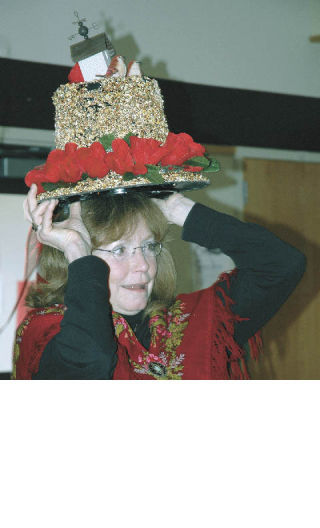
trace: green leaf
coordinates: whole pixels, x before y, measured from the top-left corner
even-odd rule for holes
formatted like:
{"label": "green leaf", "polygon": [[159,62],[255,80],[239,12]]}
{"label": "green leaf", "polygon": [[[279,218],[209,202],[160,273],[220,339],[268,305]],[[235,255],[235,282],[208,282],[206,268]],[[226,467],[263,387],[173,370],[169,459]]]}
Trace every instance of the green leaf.
{"label": "green leaf", "polygon": [[186,165],[195,166],[208,167],[210,163],[210,161],[207,157],[203,156],[197,156],[190,159],[185,162]]}
{"label": "green leaf", "polygon": [[116,137],[112,134],[106,134],[99,139],[99,141],[103,146],[107,152],[110,152],[112,149],[112,142],[115,138]]}
{"label": "green leaf", "polygon": [[[180,171],[184,168],[181,166],[172,165],[168,165],[166,166],[161,166],[161,168],[163,171],[164,172],[169,172],[175,170]],[[147,167],[156,167],[154,166],[148,165],[146,164]]]}
{"label": "green leaf", "polygon": [[165,182],[165,181],[162,176],[158,167],[151,165],[145,165],[148,167],[148,171],[145,175],[141,175],[145,177],[149,180],[149,181],[156,184],[160,184]]}
{"label": "green leaf", "polygon": [[157,184],[165,183],[165,181],[161,175],[159,174],[161,173],[155,174],[157,173],[149,173],[149,172],[144,176],[151,182]]}
{"label": "green leaf", "polygon": [[134,134],[130,132],[126,134],[122,139],[127,142],[127,143],[129,146],[129,147],[131,146],[130,141],[130,137],[134,135]]}
{"label": "green leaf", "polygon": [[219,164],[218,160],[214,157],[209,155],[208,158],[210,161],[210,162],[214,163]]}
{"label": "green leaf", "polygon": [[126,172],[122,177],[125,181],[129,181],[134,179],[138,176],[136,176],[131,172]]}
{"label": "green leaf", "polygon": [[81,180],[85,181],[86,180],[90,177],[88,173],[82,173]]}
{"label": "green leaf", "polygon": [[73,187],[74,185],[74,184],[67,182],[54,182],[56,183],[50,182],[44,182],[43,181],[42,186],[45,190],[46,191],[53,191],[60,188],[64,188]]}
{"label": "green leaf", "polygon": [[45,191],[52,191],[59,187],[57,184],[52,183],[48,182],[44,182],[43,184],[42,182],[42,187],[43,187]]}
{"label": "green leaf", "polygon": [[218,172],[220,169],[220,164],[215,158],[211,157],[210,158],[210,165],[203,170],[204,173],[209,172]]}

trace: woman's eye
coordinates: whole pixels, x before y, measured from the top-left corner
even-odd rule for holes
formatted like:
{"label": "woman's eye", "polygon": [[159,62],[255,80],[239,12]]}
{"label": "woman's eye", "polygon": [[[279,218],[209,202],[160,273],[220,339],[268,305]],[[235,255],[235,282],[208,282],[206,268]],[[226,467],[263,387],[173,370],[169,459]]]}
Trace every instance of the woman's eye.
{"label": "woman's eye", "polygon": [[126,248],[124,246],[121,246],[114,248],[112,251],[113,254],[117,256],[123,256],[126,252]]}
{"label": "woman's eye", "polygon": [[155,242],[150,242],[146,244],[145,244],[144,248],[145,247],[147,251],[151,252],[155,251],[155,249],[157,245],[157,243]]}

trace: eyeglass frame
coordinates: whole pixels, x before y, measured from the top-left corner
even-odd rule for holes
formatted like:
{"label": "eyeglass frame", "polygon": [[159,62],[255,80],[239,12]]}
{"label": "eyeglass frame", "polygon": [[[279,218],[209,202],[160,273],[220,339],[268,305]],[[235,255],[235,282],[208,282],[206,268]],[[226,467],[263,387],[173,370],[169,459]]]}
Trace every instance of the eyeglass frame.
{"label": "eyeglass frame", "polygon": [[[135,253],[136,249],[141,249],[142,255],[143,253],[144,258],[155,258],[160,255],[161,252],[163,248],[162,242],[155,241],[153,242],[147,242],[146,244],[132,248],[131,253],[126,257],[122,259],[125,261],[132,257]],[[157,244],[159,247],[159,252],[155,255],[146,256],[145,253],[145,249],[148,244]],[[119,248],[114,248],[111,250],[109,250],[101,248],[92,248],[92,251],[100,251],[107,252],[111,254],[115,260],[122,261],[121,257],[117,256],[116,257],[115,251]],[[119,246],[122,247],[126,247],[124,246]]]}

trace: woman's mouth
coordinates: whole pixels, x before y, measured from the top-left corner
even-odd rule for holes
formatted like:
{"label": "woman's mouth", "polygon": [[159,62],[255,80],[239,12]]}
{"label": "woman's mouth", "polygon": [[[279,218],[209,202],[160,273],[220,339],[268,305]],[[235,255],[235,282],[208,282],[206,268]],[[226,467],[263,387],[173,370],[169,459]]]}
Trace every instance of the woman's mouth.
{"label": "woman's mouth", "polygon": [[147,288],[147,283],[136,283],[132,284],[124,285],[122,287],[129,290],[136,291],[145,291]]}

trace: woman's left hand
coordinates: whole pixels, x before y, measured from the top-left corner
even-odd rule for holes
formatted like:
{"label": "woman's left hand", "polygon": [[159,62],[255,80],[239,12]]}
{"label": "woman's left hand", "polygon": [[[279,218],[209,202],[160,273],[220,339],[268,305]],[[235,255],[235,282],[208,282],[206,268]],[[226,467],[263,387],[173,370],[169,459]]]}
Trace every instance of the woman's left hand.
{"label": "woman's left hand", "polygon": [[152,199],[157,205],[163,213],[167,219],[169,223],[178,224],[176,225],[182,226],[192,208],[195,204],[195,202],[187,198],[180,193],[174,193],[171,194],[168,198],[164,199],[160,199],[154,198]]}

